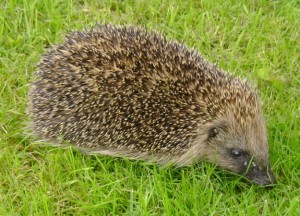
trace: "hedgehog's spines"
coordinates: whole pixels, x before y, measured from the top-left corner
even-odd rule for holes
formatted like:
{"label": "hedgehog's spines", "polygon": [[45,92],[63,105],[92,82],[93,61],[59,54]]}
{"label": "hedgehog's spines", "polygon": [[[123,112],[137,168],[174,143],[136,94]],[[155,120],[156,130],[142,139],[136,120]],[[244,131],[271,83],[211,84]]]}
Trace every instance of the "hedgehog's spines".
{"label": "hedgehog's spines", "polygon": [[[256,92],[244,81],[227,74],[208,61],[199,53],[178,42],[169,40],[160,34],[129,26],[98,25],[90,30],[71,32],[62,43],[51,47],[41,60],[36,73],[37,81],[32,84],[29,96],[29,112],[32,119],[34,129],[41,138],[70,143],[87,152],[91,152],[144,159],[153,159],[164,163],[171,162],[181,165],[189,164],[196,160],[205,159],[216,163],[220,166],[238,172],[239,169],[228,153],[230,148],[238,148],[252,156],[263,164],[268,164],[268,143],[261,108],[260,100]],[[221,132],[215,139],[208,139],[210,131],[216,128]]]}

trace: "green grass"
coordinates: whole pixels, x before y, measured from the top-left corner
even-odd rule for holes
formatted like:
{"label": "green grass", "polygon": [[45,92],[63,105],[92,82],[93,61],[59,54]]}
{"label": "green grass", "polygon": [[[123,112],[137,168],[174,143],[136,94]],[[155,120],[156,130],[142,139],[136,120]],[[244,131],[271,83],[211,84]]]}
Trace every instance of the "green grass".
{"label": "green grass", "polygon": [[[300,46],[300,1],[294,0],[270,1],[266,0],[244,1],[219,1],[215,0],[197,1],[123,1],[27,0],[1,0],[0,8],[0,215],[238,215],[300,215]],[[86,156],[75,150],[41,146],[34,143],[23,132],[23,127],[28,119],[25,112],[26,106],[26,95],[38,60],[49,44],[60,42],[64,34],[73,30],[95,25],[97,23],[111,23],[140,25],[163,32],[168,38],[180,40],[199,50],[209,59],[225,70],[248,79],[257,86],[263,99],[270,144],[270,160],[279,185],[270,190],[247,184],[233,176],[208,164],[176,169],[172,167],[162,168],[152,164],[102,156]]]}

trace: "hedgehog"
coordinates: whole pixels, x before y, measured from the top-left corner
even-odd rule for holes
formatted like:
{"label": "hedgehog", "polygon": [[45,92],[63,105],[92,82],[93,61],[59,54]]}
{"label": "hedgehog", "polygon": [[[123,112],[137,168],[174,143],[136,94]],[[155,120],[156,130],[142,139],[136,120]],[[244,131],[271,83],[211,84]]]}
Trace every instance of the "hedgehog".
{"label": "hedgehog", "polygon": [[201,161],[206,161],[226,170],[244,177],[254,183],[265,186],[272,185],[275,180],[269,164],[269,149],[266,128],[262,110],[262,104],[257,91],[244,80],[227,73],[208,61],[197,51],[179,42],[170,40],[160,33],[133,26],[99,25],[92,28],[69,33],[61,44],[53,45],[42,57],[35,73],[35,79],[30,86],[28,111],[31,121],[31,129],[37,138],[53,143],[76,147],[86,153],[107,155],[155,162],[161,164],[173,164],[177,166],[186,166]]}

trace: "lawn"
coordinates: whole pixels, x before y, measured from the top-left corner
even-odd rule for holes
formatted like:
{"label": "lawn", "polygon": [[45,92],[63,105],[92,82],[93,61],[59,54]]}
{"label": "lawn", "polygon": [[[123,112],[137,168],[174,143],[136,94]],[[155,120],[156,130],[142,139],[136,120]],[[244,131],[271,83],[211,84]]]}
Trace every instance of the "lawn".
{"label": "lawn", "polygon": [[[300,41],[300,4],[298,0],[269,1],[265,0],[245,1],[219,1],[215,0],[191,1],[157,1],[77,0],[1,0],[0,5],[0,215],[252,215],[300,215]],[[257,87],[263,100],[270,147],[270,159],[274,173],[277,178],[277,185],[271,190],[246,183],[237,177],[210,164],[197,164],[179,169],[172,167],[163,168],[154,164],[104,156],[89,156],[70,148],[64,149],[41,145],[23,132],[29,119],[26,113],[27,94],[36,66],[41,56],[50,44],[61,42],[64,35],[73,30],[80,30],[98,23],[108,23],[137,25],[162,32],[170,39],[179,40],[198,50],[207,58],[226,71],[246,78]]]}

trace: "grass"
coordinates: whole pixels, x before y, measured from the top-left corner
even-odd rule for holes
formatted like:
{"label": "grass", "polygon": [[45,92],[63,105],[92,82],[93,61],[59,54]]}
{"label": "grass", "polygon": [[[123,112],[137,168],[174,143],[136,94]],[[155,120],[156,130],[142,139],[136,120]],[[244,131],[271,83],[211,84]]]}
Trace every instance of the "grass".
{"label": "grass", "polygon": [[[0,2],[0,170],[0,215],[300,215],[300,46],[300,2],[296,0],[268,1],[261,0],[249,1],[218,1],[214,0],[192,1],[114,1],[30,0],[5,0]],[[41,146],[34,143],[21,131],[28,118],[25,113],[27,92],[37,63],[44,50],[50,44],[60,42],[64,34],[72,30],[94,25],[97,23],[111,23],[140,25],[163,32],[168,38],[180,40],[199,50],[209,59],[225,70],[248,79],[257,86],[263,99],[270,144],[270,160],[279,184],[274,189],[270,190],[246,184],[235,177],[208,164],[176,169],[172,167],[162,168],[153,164],[101,156],[86,156],[75,150]]]}

